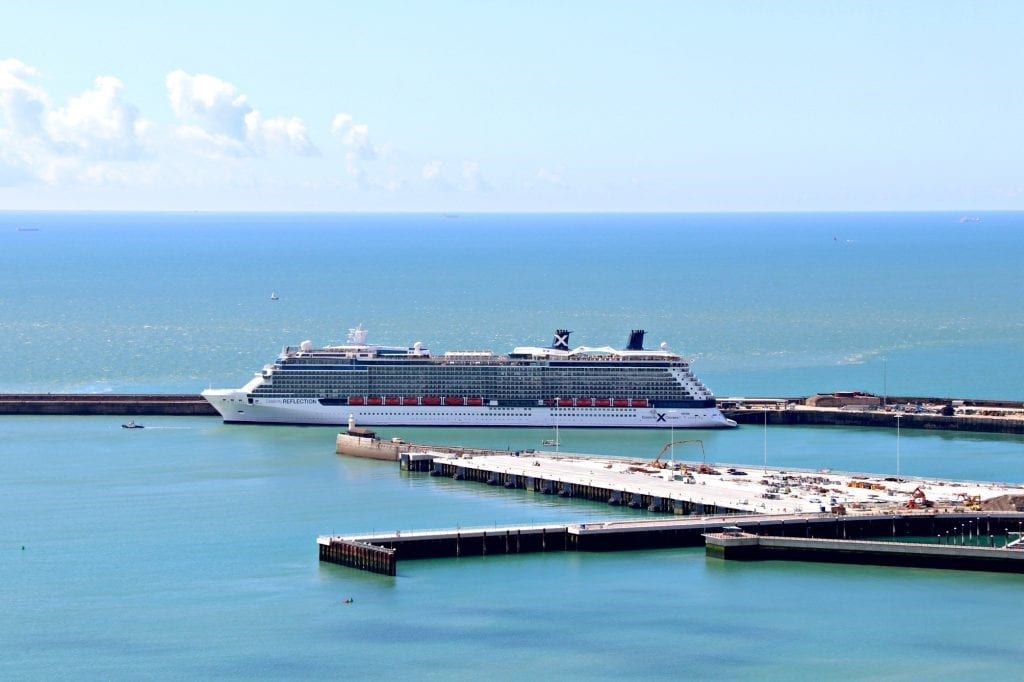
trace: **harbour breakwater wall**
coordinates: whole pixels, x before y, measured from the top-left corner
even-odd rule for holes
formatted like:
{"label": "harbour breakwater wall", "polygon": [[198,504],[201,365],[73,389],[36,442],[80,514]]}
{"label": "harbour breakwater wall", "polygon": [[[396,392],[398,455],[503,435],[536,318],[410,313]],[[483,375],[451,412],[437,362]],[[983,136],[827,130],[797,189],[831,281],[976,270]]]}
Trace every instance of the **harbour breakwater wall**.
{"label": "harbour breakwater wall", "polygon": [[106,415],[129,416],[159,415],[180,416],[216,416],[217,412],[201,395],[185,394],[0,394],[0,415]]}
{"label": "harbour breakwater wall", "polygon": [[[901,401],[907,404],[951,404],[962,403],[987,414],[963,414],[964,407],[951,416],[927,412],[808,407],[804,398],[762,398],[745,400],[738,406],[735,399],[721,401],[723,413],[740,424],[807,425],[858,427],[895,428],[897,415],[901,428],[998,433],[1024,435],[1024,404],[995,401],[922,398],[892,398],[892,402]],[[154,415],[183,416],[218,416],[213,407],[199,394],[112,394],[36,393],[0,393],[0,415],[108,415],[131,416]],[[376,448],[376,458],[397,461],[399,448]],[[369,449],[363,456],[371,456]]]}
{"label": "harbour breakwater wall", "polygon": [[798,409],[727,409],[722,412],[739,424],[758,425],[762,424],[792,426],[825,426],[895,428],[898,414],[900,428],[1013,434],[1024,435],[1024,419],[1009,417],[967,416],[904,412],[900,413],[843,409],[823,409],[802,408]]}

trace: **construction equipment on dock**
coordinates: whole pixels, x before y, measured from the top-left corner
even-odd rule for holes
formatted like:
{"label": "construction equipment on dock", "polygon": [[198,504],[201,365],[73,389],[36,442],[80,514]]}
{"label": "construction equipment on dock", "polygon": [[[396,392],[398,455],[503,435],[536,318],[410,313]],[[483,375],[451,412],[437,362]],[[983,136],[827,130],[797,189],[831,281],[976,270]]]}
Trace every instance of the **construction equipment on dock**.
{"label": "construction equipment on dock", "polygon": [[930,508],[934,506],[934,503],[927,499],[926,495],[919,485],[911,494],[911,498],[905,505],[907,509],[926,508]]}
{"label": "construction equipment on dock", "polygon": [[701,460],[704,461],[706,457],[704,450],[703,441],[699,439],[687,439],[683,440],[675,440],[671,441],[664,446],[652,462],[651,466],[658,469],[667,469],[669,465],[660,461],[663,455],[670,450],[674,450],[674,445],[695,444],[699,444],[701,449],[702,456]]}

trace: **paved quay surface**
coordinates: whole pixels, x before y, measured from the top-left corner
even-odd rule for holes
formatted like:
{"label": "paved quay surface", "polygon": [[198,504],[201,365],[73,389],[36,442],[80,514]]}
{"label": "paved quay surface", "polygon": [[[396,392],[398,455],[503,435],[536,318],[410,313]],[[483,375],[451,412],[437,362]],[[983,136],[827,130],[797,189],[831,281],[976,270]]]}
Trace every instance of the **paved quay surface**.
{"label": "paved quay surface", "polygon": [[710,464],[690,461],[679,461],[657,464],[644,460],[540,452],[515,454],[514,453],[454,455],[436,452],[434,462],[492,472],[623,491],[717,506],[755,514],[789,514],[831,512],[840,505],[846,514],[875,513],[896,510],[974,511],[1004,499],[1006,509],[1015,509],[1014,500],[1024,504],[1024,485],[1003,483],[944,480],[931,478],[887,477],[877,475],[833,472],[829,470],[809,471],[745,465]]}

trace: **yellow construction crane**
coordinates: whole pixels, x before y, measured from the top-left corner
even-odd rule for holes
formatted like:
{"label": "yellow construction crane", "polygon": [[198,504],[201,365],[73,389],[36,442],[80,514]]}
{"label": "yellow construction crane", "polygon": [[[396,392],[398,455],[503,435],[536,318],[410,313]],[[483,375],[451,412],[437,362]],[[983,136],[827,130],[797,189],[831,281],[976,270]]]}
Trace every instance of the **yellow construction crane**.
{"label": "yellow construction crane", "polygon": [[671,441],[664,446],[653,461],[652,466],[656,468],[667,468],[666,464],[660,462],[661,457],[675,445],[692,444],[699,444],[702,454],[702,463],[705,459],[703,441],[698,439],[689,439],[687,440],[677,440]]}

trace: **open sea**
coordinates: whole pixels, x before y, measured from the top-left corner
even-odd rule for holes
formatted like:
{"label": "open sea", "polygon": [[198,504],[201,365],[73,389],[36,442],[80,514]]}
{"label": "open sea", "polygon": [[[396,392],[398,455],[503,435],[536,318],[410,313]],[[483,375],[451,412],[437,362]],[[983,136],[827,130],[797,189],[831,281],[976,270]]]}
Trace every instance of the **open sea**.
{"label": "open sea", "polygon": [[[217,418],[151,417],[141,431],[124,431],[118,417],[0,417],[0,679],[457,679],[546,677],[560,679],[923,679],[1012,678],[1020,668],[1022,575],[774,562],[736,564],[706,559],[702,549],[596,554],[553,554],[400,562],[394,578],[318,563],[317,534],[647,516],[647,512],[401,473],[396,465],[335,456],[334,428],[223,425]],[[719,396],[800,396],[838,389],[886,394],[1024,400],[1024,213],[870,213],[619,215],[409,215],[46,213],[0,213],[0,392],[188,392],[241,385],[286,345],[343,341],[348,328],[361,323],[381,344],[423,343],[435,353],[546,344],[559,326],[573,330],[572,345],[623,345],[634,327],[690,358],[697,375]],[[697,432],[711,461],[882,473],[907,474],[1024,483],[1024,437],[924,432],[889,429],[749,427]],[[562,450],[653,458],[668,438],[656,431],[561,429]],[[530,449],[552,434],[536,429],[404,429],[381,432],[419,441]]]}

